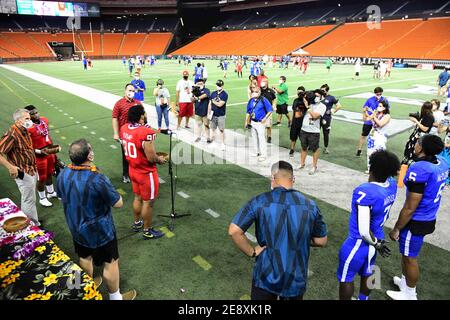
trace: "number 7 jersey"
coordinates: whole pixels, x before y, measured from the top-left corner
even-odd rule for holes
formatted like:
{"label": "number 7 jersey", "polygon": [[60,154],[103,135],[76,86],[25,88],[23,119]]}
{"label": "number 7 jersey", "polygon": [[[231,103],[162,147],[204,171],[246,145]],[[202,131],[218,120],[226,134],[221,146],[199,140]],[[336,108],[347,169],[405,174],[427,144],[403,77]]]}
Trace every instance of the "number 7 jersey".
{"label": "number 7 jersey", "polygon": [[122,126],[120,130],[121,136],[122,147],[131,170],[140,173],[149,173],[157,170],[155,163],[149,163],[144,151],[144,142],[148,141],[153,142],[156,138],[156,134],[154,130],[145,125],[138,125],[129,123]]}

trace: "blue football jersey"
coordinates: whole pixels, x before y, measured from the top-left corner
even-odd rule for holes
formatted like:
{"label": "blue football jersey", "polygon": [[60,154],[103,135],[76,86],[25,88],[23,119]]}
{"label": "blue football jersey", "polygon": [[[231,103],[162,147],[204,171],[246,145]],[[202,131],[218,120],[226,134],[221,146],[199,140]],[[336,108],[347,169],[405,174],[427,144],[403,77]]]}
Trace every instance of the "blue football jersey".
{"label": "blue football jersey", "polygon": [[362,184],[354,189],[352,199],[352,209],[349,222],[349,238],[357,239],[361,239],[361,237],[358,226],[358,205],[369,207],[371,211],[370,224],[370,230],[377,239],[384,239],[383,226],[389,216],[389,212],[395,200],[397,191],[397,182],[392,178],[388,178],[385,183],[377,183],[371,182]]}
{"label": "blue football jersey", "polygon": [[428,161],[419,161],[412,164],[408,169],[404,179],[405,186],[408,186],[408,182],[423,183],[425,186],[423,196],[413,215],[412,219],[416,221],[432,221],[436,219],[441,200],[442,192],[445,186],[445,183],[448,176],[448,165],[445,159],[441,156],[437,156],[437,163],[433,163]]}
{"label": "blue football jersey", "polygon": [[195,70],[195,74],[196,78],[201,78],[203,73],[203,67],[197,67],[196,65]]}

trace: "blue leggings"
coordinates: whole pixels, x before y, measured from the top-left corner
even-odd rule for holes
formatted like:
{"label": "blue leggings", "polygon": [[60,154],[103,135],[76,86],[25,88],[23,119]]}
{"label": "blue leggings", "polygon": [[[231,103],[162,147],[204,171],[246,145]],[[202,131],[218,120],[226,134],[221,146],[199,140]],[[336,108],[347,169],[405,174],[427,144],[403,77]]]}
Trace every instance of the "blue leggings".
{"label": "blue leggings", "polygon": [[168,109],[169,109],[167,104],[159,106],[160,105],[156,105],[156,109],[158,117],[158,128],[161,128],[163,115],[164,116],[166,128],[169,128],[169,120]]}

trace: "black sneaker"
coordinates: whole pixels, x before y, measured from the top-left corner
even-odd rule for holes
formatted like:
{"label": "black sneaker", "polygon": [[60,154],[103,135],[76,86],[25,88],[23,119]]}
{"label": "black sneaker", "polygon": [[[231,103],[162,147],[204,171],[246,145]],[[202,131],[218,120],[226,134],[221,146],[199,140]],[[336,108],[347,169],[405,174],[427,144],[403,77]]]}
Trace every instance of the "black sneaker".
{"label": "black sneaker", "polygon": [[268,137],[267,139],[267,143],[271,143],[272,139],[271,141],[271,137]]}
{"label": "black sneaker", "polygon": [[212,143],[212,140],[211,139],[207,139],[207,143]]}
{"label": "black sneaker", "polygon": [[164,233],[160,231],[156,230],[152,228],[151,228],[144,230],[143,236],[145,240],[150,239],[156,239],[160,238],[164,236]]}
{"label": "black sneaker", "polygon": [[356,154],[356,156],[360,157],[361,155],[362,150],[358,150]]}
{"label": "black sneaker", "polygon": [[132,226],[132,230],[135,232],[139,232],[142,229],[143,225],[143,221],[141,220],[137,222],[134,222]]}
{"label": "black sneaker", "polygon": [[292,157],[294,156],[294,151],[292,148],[289,153],[289,156]]}

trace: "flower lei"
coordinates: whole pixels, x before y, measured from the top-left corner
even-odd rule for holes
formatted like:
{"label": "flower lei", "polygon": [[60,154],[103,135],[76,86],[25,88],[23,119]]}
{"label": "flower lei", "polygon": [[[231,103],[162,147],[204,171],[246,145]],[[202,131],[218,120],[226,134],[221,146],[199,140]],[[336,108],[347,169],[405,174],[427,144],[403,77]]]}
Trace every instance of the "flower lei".
{"label": "flower lei", "polygon": [[49,232],[44,233],[46,234],[37,237],[31,241],[26,243],[12,255],[15,260],[24,259],[32,255],[35,249],[36,248],[41,245],[47,242],[53,238],[53,233]]}
{"label": "flower lei", "polygon": [[7,201],[3,201],[1,202],[0,203],[0,221],[2,221],[5,217],[6,216],[10,214],[15,213],[20,211],[18,207],[14,204],[11,202]]}
{"label": "flower lei", "polygon": [[47,125],[44,121],[40,120],[40,123],[36,125],[37,132],[42,136],[47,136],[49,132],[48,130],[48,126]]}

